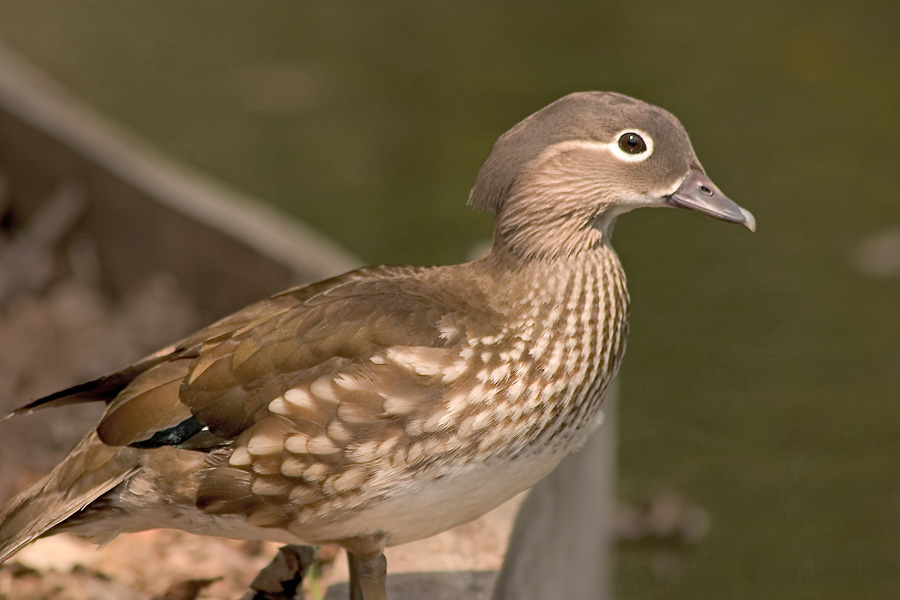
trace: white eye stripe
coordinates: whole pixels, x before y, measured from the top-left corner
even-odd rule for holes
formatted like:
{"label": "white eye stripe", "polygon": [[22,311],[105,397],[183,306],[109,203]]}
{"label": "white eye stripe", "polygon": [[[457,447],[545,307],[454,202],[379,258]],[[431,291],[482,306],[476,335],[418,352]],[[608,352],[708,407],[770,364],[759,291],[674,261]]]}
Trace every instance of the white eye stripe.
{"label": "white eye stripe", "polygon": [[[576,150],[598,151],[602,149],[609,152],[619,159],[628,162],[640,162],[650,157],[653,153],[654,145],[652,138],[642,130],[634,128],[620,130],[615,136],[612,142],[607,143],[591,140],[571,140],[560,142],[549,147],[542,152],[537,162],[542,162],[549,157],[565,152]],[[623,133],[634,133],[640,135],[645,142],[646,150],[639,154],[629,154],[623,151],[618,145],[618,141]]]}
{"label": "white eye stripe", "polygon": [[[620,131],[614,135],[612,141],[605,145],[614,156],[619,159],[628,162],[641,162],[652,156],[654,149],[654,143],[652,137],[644,131],[636,128],[628,128]],[[646,146],[646,150],[637,154],[630,154],[622,150],[619,145],[619,140],[621,136],[628,133],[633,133],[639,135],[643,140]]]}

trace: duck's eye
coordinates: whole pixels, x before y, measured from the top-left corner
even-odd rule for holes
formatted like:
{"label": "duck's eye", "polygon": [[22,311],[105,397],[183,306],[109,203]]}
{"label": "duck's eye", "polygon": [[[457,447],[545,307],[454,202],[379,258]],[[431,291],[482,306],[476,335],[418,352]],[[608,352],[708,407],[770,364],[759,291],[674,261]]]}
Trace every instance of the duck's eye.
{"label": "duck's eye", "polygon": [[647,146],[643,138],[635,132],[625,132],[618,138],[618,147],[624,152],[631,155],[637,155],[643,153],[647,150]]}

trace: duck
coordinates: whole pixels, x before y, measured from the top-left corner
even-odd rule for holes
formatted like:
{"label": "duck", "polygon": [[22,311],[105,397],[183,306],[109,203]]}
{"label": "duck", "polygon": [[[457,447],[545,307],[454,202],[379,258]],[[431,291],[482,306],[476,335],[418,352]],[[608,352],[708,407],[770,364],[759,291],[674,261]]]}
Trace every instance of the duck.
{"label": "duck", "polygon": [[385,547],[421,539],[475,519],[542,479],[567,455],[580,447],[601,421],[603,398],[621,363],[626,346],[629,299],[623,267],[610,241],[617,216],[642,207],[678,207],[755,230],[754,216],[724,195],[706,174],[680,121],[667,110],[615,92],[580,92],[567,95],[520,121],[495,142],[470,191],[468,205],[493,215],[493,244],[483,256],[464,264],[436,266],[388,265],[366,267],[322,281],[295,287],[244,308],[123,369],[31,402],[10,416],[74,403],[99,402],[107,407],[98,424],[49,474],[6,504],[0,512],[0,563],[39,537],[69,532],[103,544],[121,533],[172,527],[197,534],[289,544],[336,545],[349,552],[351,600],[387,600]]}

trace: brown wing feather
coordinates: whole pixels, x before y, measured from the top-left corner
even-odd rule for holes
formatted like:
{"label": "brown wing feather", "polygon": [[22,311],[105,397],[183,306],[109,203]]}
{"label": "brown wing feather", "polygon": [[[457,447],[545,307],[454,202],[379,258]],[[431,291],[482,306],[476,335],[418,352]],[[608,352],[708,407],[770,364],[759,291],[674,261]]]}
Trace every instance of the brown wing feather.
{"label": "brown wing feather", "polygon": [[310,381],[347,368],[348,364],[365,362],[378,350],[396,344],[430,346],[443,345],[437,326],[441,316],[448,308],[428,303],[427,299],[386,293],[373,294],[371,286],[352,282],[341,285],[340,293],[316,295],[314,302],[304,302],[269,321],[202,349],[180,391],[182,401],[189,407],[197,419],[220,437],[234,437],[255,422],[271,401],[299,382]]}
{"label": "brown wing feather", "polygon": [[158,431],[167,429],[175,426],[192,416],[190,410],[180,401],[179,392],[182,381],[188,374],[190,363],[189,359],[177,359],[157,365],[138,376],[114,399],[97,428],[98,435],[104,443],[113,446],[125,446],[148,439]]}
{"label": "brown wing feather", "polygon": [[119,371],[59,391],[31,402],[1,417],[0,422],[18,415],[28,414],[38,409],[101,401],[110,404],[140,375],[157,366],[178,359],[196,357],[200,349],[219,340],[226,340],[238,334],[252,330],[262,324],[273,323],[273,317],[289,312],[294,320],[298,315],[295,309],[305,301],[325,292],[332,291],[346,284],[374,277],[405,277],[421,271],[422,267],[408,266],[384,266],[364,268],[333,278],[293,288],[247,307],[189,336],[183,340],[159,351]]}
{"label": "brown wing feather", "polygon": [[137,376],[153,366],[166,360],[167,356],[172,348],[163,353],[157,353],[131,366],[116,372],[48,395],[16,409],[7,415],[0,417],[0,422],[15,416],[29,414],[39,409],[58,407],[75,404],[101,401],[109,403]]}
{"label": "brown wing feather", "polygon": [[168,355],[136,376],[115,398],[98,428],[102,441],[114,445],[131,445],[192,417],[220,438],[232,439],[266,415],[269,402],[298,384],[345,370],[350,364],[367,362],[375,352],[393,345],[437,347],[445,344],[437,327],[443,315],[461,308],[448,305],[410,276],[423,271],[417,267],[374,267],[353,272],[332,279],[289,290],[237,312],[192,335],[173,347]]}

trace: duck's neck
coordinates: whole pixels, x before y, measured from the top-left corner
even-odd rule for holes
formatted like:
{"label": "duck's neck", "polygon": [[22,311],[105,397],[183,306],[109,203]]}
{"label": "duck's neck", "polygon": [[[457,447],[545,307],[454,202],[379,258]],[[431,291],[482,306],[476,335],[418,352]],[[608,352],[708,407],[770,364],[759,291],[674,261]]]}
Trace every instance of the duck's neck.
{"label": "duck's neck", "polygon": [[524,260],[516,258],[495,247],[482,261],[483,267],[492,277],[489,295],[495,310],[507,316],[504,331],[505,358],[514,366],[508,387],[508,398],[520,398],[518,410],[527,416],[522,439],[542,440],[564,449],[580,442],[597,421],[600,401],[617,370],[624,353],[629,299],[621,263],[611,246],[602,242],[594,249],[564,257]]}

